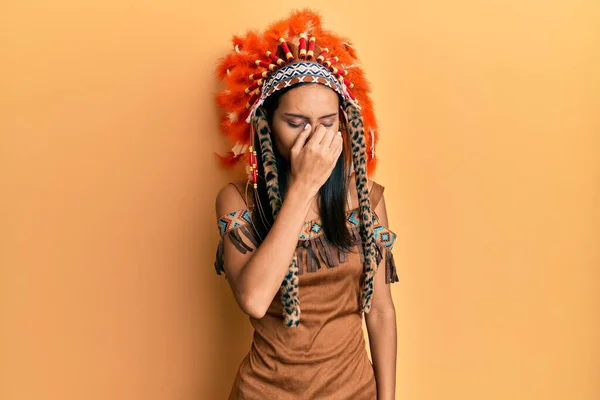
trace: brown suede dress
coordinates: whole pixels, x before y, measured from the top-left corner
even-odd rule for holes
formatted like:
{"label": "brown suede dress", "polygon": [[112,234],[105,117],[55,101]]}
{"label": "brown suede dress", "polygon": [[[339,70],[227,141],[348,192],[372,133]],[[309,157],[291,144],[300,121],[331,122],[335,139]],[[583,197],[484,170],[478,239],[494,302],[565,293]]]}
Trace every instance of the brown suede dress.
{"label": "brown suede dress", "polygon": [[[362,328],[362,315],[359,311],[360,282],[363,269],[362,245],[360,240],[358,209],[347,211],[347,224],[352,234],[357,240],[357,245],[353,252],[342,253],[327,243],[318,219],[305,222],[297,247],[299,266],[299,293],[301,313],[299,327],[288,328],[283,325],[282,305],[279,293],[274,298],[265,316],[261,319],[249,318],[254,330],[253,341],[249,352],[239,366],[229,398],[252,400],[298,399],[373,400],[377,398],[376,383],[372,364],[369,360]],[[239,251],[246,252],[255,249],[258,243],[249,219],[252,207],[223,215],[218,222],[221,236],[215,264],[217,274],[224,273],[222,240],[228,235]],[[396,235],[386,227],[379,224],[374,212],[374,229],[379,251],[377,260],[380,268],[386,267],[386,283],[398,282],[398,278],[391,251]],[[382,195],[384,187],[374,182],[370,193],[372,210],[374,210]]]}

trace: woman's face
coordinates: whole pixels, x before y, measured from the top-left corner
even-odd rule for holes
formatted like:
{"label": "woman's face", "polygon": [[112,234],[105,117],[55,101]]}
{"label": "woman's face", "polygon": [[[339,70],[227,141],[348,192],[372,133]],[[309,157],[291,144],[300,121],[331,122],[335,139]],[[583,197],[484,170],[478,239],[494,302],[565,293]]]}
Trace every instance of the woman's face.
{"label": "woman's face", "polygon": [[304,128],[306,124],[310,124],[313,133],[318,124],[324,125],[328,130],[339,131],[339,97],[335,91],[321,84],[308,84],[291,89],[280,98],[278,107],[273,114],[272,125],[277,149],[284,158],[289,161],[290,151],[298,136]]}

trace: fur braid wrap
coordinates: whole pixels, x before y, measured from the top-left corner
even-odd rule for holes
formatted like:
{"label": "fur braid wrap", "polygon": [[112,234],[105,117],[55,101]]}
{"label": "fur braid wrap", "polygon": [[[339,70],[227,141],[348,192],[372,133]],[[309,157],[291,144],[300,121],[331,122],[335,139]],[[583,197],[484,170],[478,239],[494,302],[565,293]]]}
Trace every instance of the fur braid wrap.
{"label": "fur braid wrap", "polygon": [[[270,128],[263,109],[258,107],[252,120],[261,148],[263,165],[268,196],[274,219],[275,219],[281,207],[282,203],[279,186],[278,174]],[[284,325],[288,327],[298,327],[300,320],[299,285],[299,279],[297,257],[296,251],[294,253],[289,268],[280,287],[280,291],[283,308]]]}
{"label": "fur braid wrap", "polygon": [[364,269],[362,287],[360,295],[360,302],[361,312],[369,313],[371,305],[371,300],[374,289],[374,277],[377,269],[376,256],[377,248],[373,228],[373,222],[367,178],[367,166],[365,137],[363,120],[360,113],[353,104],[346,103],[344,109],[346,116],[346,122],[348,133],[351,137],[352,149],[352,159],[355,172],[356,187],[359,201],[360,227],[360,234],[362,239],[364,255]]}

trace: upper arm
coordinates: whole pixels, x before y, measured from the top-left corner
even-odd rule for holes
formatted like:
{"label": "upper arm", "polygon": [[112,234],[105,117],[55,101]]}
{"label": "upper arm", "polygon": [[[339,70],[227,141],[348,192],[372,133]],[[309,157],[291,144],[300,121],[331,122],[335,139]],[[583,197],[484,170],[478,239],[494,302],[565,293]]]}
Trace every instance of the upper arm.
{"label": "upper arm", "polygon": [[225,272],[228,281],[238,301],[239,301],[240,291],[238,283],[240,274],[244,266],[252,256],[253,252],[257,247],[255,231],[251,223],[246,203],[236,188],[232,184],[228,184],[221,189],[217,195],[215,203],[216,218],[221,238],[217,252],[217,274],[220,269]]}
{"label": "upper arm", "polygon": [[[381,312],[393,311],[394,307],[391,292],[391,288],[386,277],[386,272],[395,274],[395,268],[391,253],[391,246],[382,245],[383,238],[381,236],[383,232],[379,232],[378,238],[383,254],[374,278],[374,291],[372,301],[372,311]],[[382,194],[380,199],[375,207],[374,211],[378,219],[377,226],[384,228],[390,236],[395,237],[393,233],[388,230],[388,218],[385,200],[385,196]]]}

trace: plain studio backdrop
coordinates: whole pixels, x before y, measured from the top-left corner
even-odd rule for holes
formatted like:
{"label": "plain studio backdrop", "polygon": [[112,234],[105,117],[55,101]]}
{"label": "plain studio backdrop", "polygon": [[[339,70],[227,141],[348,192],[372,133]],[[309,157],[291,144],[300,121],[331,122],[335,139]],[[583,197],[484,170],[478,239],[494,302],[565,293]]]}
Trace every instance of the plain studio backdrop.
{"label": "plain studio backdrop", "polygon": [[391,229],[399,235],[394,250],[401,282],[392,285],[398,324],[397,398],[407,400],[596,400],[600,398],[600,116],[600,4],[594,0],[546,1],[538,0],[374,1],[366,3],[330,0],[249,2],[245,1],[125,0],[86,1],[3,0],[0,4],[0,212],[0,398],[4,400],[38,400],[225,399],[236,371],[251,342],[250,323],[238,308],[225,278],[216,276],[213,265],[218,240],[214,204],[220,186],[244,175],[219,168],[212,151],[226,152],[231,146],[218,131],[218,113],[212,100],[217,87],[213,72],[218,59],[229,49],[232,34],[263,28],[299,5],[315,7],[323,13],[325,26],[352,39],[370,80],[380,127],[376,180],[384,185]]}

